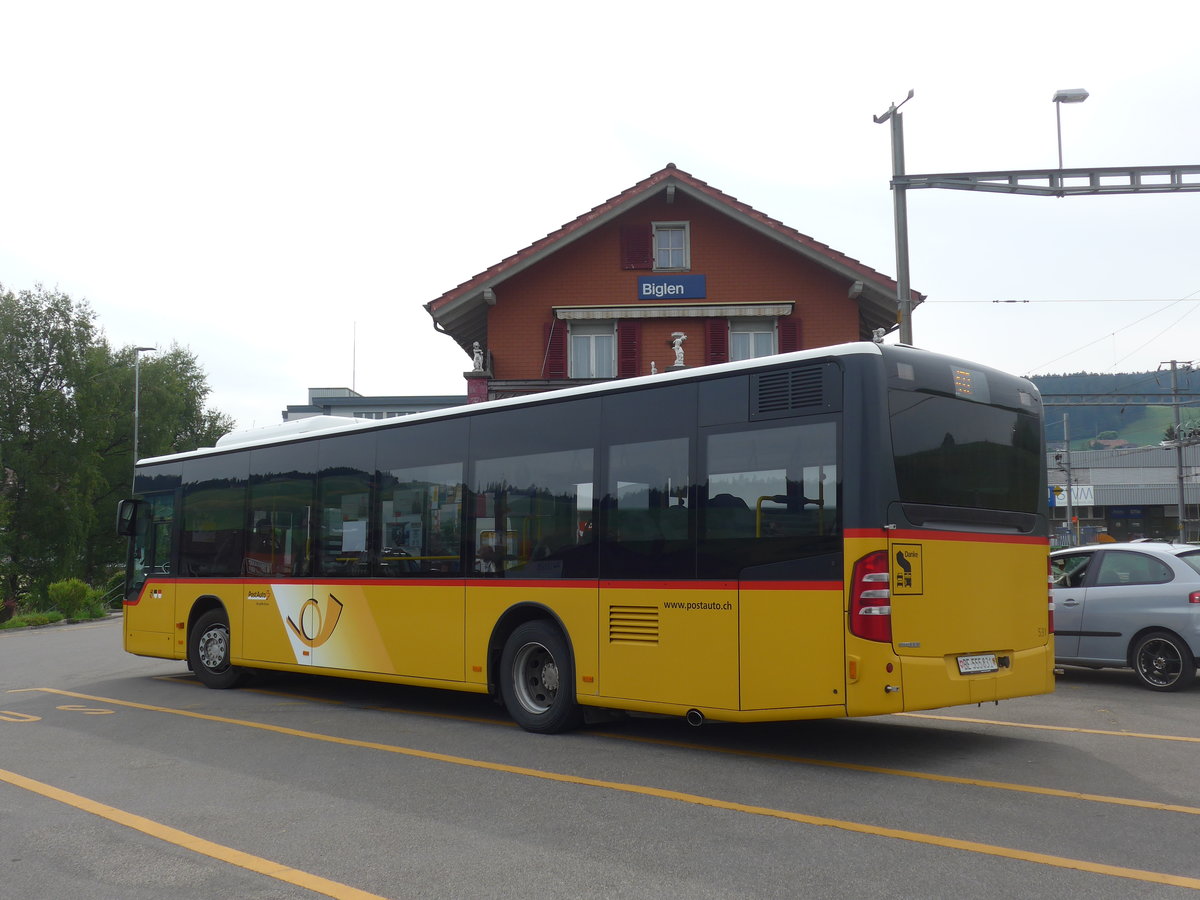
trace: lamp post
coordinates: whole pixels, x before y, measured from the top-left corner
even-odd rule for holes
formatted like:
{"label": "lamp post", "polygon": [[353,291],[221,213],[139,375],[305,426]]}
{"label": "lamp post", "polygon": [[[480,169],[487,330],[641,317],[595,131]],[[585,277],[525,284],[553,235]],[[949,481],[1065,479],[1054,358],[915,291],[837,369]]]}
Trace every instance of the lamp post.
{"label": "lamp post", "polygon": [[157,348],[151,347],[135,347],[135,379],[134,402],[133,447],[133,464],[135,473],[138,459],[140,405],[140,355],[144,352],[155,352]]}
{"label": "lamp post", "polygon": [[1061,129],[1061,104],[1066,103],[1080,103],[1086,100],[1090,94],[1085,90],[1081,89],[1065,89],[1056,91],[1053,98],[1056,110],[1058,155],[1058,168],[1062,170],[1063,164]]}

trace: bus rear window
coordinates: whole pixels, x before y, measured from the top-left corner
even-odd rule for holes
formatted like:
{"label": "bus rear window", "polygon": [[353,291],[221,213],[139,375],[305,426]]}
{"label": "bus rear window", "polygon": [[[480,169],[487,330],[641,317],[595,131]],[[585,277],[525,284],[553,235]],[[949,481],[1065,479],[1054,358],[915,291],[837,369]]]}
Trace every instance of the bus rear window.
{"label": "bus rear window", "polygon": [[1032,414],[963,399],[920,392],[893,389],[890,393],[891,431],[900,501],[911,504],[1035,513],[1038,508],[1042,457],[1038,418]]}

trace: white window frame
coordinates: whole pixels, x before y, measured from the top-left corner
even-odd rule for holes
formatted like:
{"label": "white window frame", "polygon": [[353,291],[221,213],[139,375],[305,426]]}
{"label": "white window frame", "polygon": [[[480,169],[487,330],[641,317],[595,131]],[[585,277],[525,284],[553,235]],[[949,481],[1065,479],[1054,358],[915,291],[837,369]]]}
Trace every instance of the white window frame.
{"label": "white window frame", "polygon": [[[614,378],[616,371],[616,330],[614,321],[603,322],[571,322],[568,335],[568,378],[593,379]],[[608,337],[608,353],[599,348],[604,342],[596,339]],[[586,360],[580,351],[581,347],[586,347]]]}
{"label": "white window frame", "polygon": [[[770,356],[778,352],[778,335],[777,318],[739,318],[730,320],[729,327],[729,360],[734,361]],[[749,335],[749,354],[739,352],[738,342],[735,338],[736,335]],[[766,342],[756,340],[756,336],[768,338]],[[762,343],[769,343],[769,348],[764,348]],[[768,352],[754,352],[764,349]]]}
{"label": "white window frame", "polygon": [[[690,269],[690,223],[685,221],[673,222],[652,222],[653,239],[654,271],[678,271]],[[682,239],[682,247],[668,246],[660,246],[660,235],[664,237],[679,235]],[[660,252],[668,252],[672,254],[678,254],[678,258],[672,258],[667,261],[673,263],[678,262],[678,265],[660,265]]]}

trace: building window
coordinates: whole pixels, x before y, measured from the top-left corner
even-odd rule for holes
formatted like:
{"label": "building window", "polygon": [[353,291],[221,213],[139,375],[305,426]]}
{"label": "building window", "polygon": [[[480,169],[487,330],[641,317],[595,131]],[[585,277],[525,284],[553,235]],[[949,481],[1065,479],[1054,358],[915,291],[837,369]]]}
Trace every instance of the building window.
{"label": "building window", "polygon": [[615,344],[613,323],[596,324],[572,324],[570,332],[569,378],[614,378],[615,360]]}
{"label": "building window", "polygon": [[662,222],[653,224],[655,270],[674,270],[690,268],[690,245],[689,222]]}
{"label": "building window", "polygon": [[731,360],[743,360],[772,355],[776,352],[775,339],[775,323],[773,319],[739,319],[731,321],[729,351]]}

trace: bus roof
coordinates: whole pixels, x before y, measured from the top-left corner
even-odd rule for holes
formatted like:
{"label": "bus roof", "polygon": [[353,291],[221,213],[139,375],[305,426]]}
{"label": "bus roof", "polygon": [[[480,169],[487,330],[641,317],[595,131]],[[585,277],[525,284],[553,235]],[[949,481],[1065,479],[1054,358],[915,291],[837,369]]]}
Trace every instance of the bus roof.
{"label": "bus roof", "polygon": [[[392,427],[401,422],[408,423],[433,420],[510,407],[556,402],[568,398],[621,391],[672,382],[697,380],[776,367],[790,363],[823,358],[863,355],[882,356],[890,346],[867,342],[854,342],[732,362],[722,363],[577,386],[502,399],[429,411],[383,420],[320,416],[232,432],[219,439],[215,446],[140,460],[138,466],[150,465],[230,452],[298,440]],[[919,350],[934,356],[944,356],[930,351]],[[905,345],[904,350],[916,350]]]}

